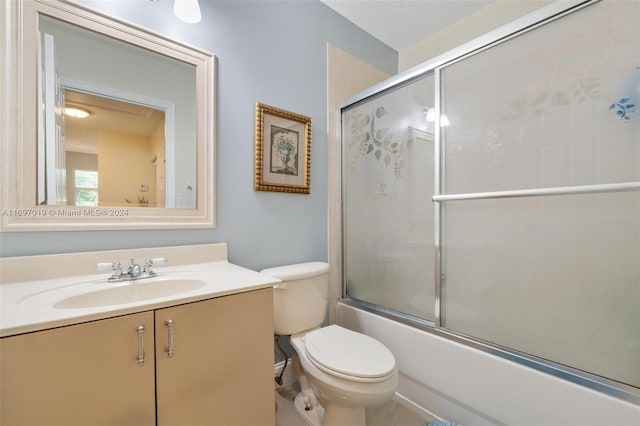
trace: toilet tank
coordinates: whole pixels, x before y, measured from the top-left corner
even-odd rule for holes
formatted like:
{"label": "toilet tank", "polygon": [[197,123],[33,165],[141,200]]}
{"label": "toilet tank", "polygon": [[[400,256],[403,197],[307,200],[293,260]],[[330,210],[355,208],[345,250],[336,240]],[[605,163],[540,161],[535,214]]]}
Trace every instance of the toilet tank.
{"label": "toilet tank", "polygon": [[274,332],[278,335],[292,335],[321,326],[326,316],[329,280],[329,264],[322,262],[310,262],[276,267],[262,270],[261,273],[280,279],[282,283],[274,287]]}

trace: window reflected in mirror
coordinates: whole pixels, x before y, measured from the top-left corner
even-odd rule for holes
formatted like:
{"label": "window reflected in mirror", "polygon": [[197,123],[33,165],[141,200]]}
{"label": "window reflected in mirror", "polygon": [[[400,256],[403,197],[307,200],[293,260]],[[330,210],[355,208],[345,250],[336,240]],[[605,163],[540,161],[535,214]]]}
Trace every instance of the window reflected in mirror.
{"label": "window reflected in mirror", "polygon": [[99,206],[98,195],[98,170],[75,170],[74,172],[74,198],[76,206]]}

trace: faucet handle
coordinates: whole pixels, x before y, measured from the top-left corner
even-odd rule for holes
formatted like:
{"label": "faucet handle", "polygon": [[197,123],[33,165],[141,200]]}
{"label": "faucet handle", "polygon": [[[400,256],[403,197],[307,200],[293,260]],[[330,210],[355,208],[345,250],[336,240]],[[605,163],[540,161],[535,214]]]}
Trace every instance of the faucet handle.
{"label": "faucet handle", "polygon": [[162,265],[166,263],[168,259],[161,257],[157,258],[151,259],[146,259],[144,263],[144,266],[143,273],[146,273],[154,275],[156,274],[152,271],[152,266],[157,265]]}
{"label": "faucet handle", "polygon": [[111,269],[113,271],[112,276],[107,280],[112,281],[117,281],[122,277],[123,273],[120,262],[118,261],[112,263],[106,262],[101,262],[96,265],[96,270],[103,271]]}
{"label": "faucet handle", "polygon": [[116,261],[111,263],[107,262],[101,262],[96,264],[96,269],[99,271],[113,270],[114,274],[112,275],[117,276],[122,274],[121,265],[119,261]]}
{"label": "faucet handle", "polygon": [[154,263],[153,260],[149,259],[147,259],[144,261],[144,265],[143,272],[151,272],[151,269]]}
{"label": "faucet handle", "polygon": [[111,270],[114,267],[115,263],[109,262],[101,262],[96,264],[96,270],[101,271]]}
{"label": "faucet handle", "polygon": [[112,266],[113,272],[113,276],[115,277],[119,277],[124,274],[121,268],[121,265],[119,261],[115,261]]}

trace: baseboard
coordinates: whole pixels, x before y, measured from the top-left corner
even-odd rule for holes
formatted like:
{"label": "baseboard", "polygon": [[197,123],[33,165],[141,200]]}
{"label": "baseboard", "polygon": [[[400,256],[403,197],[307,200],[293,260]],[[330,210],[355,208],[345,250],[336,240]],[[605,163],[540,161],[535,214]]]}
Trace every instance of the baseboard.
{"label": "baseboard", "polygon": [[[282,387],[287,386],[293,383],[297,380],[293,367],[291,358],[289,358],[287,365],[282,378]],[[281,361],[274,365],[274,377],[279,376],[281,372],[285,365],[285,361]]]}

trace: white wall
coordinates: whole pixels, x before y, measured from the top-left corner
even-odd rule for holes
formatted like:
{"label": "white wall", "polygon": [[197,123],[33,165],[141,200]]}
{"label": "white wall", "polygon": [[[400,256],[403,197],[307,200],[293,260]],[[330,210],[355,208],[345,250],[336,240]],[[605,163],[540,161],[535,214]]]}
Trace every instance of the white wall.
{"label": "white wall", "polygon": [[498,0],[479,11],[467,17],[413,45],[400,51],[398,61],[398,71],[402,72],[425,61],[488,32],[551,2],[551,0]]}

